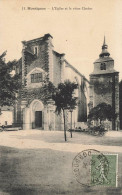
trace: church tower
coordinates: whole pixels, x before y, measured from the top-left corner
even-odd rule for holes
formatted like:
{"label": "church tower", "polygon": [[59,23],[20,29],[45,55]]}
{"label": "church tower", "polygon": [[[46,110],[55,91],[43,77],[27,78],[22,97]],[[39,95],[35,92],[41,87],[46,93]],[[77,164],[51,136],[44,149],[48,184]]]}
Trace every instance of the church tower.
{"label": "church tower", "polygon": [[94,63],[94,69],[92,73],[90,75],[90,106],[89,108],[95,107],[99,104],[103,103],[109,104],[112,106],[113,112],[114,113],[116,117],[109,123],[111,129],[116,130],[114,129],[118,129],[119,123],[119,72],[117,72],[114,68],[114,61],[110,56],[110,54],[107,49],[108,49],[108,45],[106,43],[105,38],[104,36],[104,41],[102,47],[102,51],[99,56],[99,60],[98,58]]}

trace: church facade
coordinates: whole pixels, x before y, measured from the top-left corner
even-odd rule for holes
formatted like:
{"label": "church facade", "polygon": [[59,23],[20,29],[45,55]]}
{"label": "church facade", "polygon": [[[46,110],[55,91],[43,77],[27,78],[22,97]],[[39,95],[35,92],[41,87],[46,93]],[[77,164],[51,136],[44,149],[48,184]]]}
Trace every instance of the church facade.
{"label": "church facade", "polygon": [[108,47],[105,41],[105,36],[104,38],[104,43],[103,41],[102,51],[99,56],[99,60],[98,58],[94,63],[94,69],[92,73],[90,75],[90,109],[93,107],[95,107],[101,103],[103,103],[110,104],[111,106],[115,117],[113,118],[111,122],[109,121],[107,122],[109,126],[109,128],[115,130],[119,129],[119,72],[114,69],[114,60],[110,57],[110,53],[107,51]]}
{"label": "church facade", "polygon": [[[45,80],[51,81],[56,87],[59,83],[63,82],[68,79],[73,82],[73,81],[78,84],[78,88],[76,94],[78,98],[78,105],[76,109],[72,112],[73,119],[72,117],[73,128],[81,126],[82,123],[87,121],[87,104],[89,96],[87,91],[89,82],[82,74],[65,59],[65,54],[61,54],[55,51],[52,41],[53,37],[49,34],[47,34],[42,37],[28,41],[23,41],[22,58],[18,62],[16,68],[16,72],[21,72],[22,78],[22,85],[23,87],[20,93],[20,97],[18,102],[16,102],[14,113],[14,126],[22,126],[23,129],[31,129],[54,130],[63,130],[63,119],[62,114],[58,115],[55,112],[55,106],[53,101],[51,100],[48,101],[48,104],[44,104],[42,100],[42,94],[40,93],[40,89],[43,84]],[[70,128],[70,120],[71,122],[70,113],[66,111],[67,119],[67,128]]]}

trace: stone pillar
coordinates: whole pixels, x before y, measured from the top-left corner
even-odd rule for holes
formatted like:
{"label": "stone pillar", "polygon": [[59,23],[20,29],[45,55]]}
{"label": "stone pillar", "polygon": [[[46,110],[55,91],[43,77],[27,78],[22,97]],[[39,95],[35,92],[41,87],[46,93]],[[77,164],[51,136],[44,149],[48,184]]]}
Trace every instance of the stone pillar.
{"label": "stone pillar", "polygon": [[25,110],[27,103],[26,99],[25,101],[21,101],[21,114],[22,124],[22,128],[25,129],[26,129],[25,123],[26,124],[25,118],[26,112],[25,114]]}
{"label": "stone pillar", "polygon": [[27,130],[32,129],[31,123],[30,120],[30,108],[27,108],[27,107],[23,109],[23,129]]}
{"label": "stone pillar", "polygon": [[45,107],[44,112],[44,123],[43,121],[44,130],[48,130],[48,111],[47,107]]}
{"label": "stone pillar", "polygon": [[48,125],[47,130],[55,130],[55,112],[54,114],[55,110],[54,101],[50,100],[48,102],[47,110],[48,116],[48,120],[47,118],[48,122]]}

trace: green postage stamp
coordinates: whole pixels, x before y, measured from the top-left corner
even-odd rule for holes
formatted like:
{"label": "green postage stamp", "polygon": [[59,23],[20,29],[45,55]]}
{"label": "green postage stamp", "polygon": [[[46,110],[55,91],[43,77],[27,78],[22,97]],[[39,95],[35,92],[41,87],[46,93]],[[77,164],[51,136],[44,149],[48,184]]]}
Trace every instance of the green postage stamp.
{"label": "green postage stamp", "polygon": [[92,149],[87,149],[89,150],[85,150],[76,155],[74,159],[72,164],[73,170],[74,175],[78,183],[88,186],[94,186],[113,187],[117,187],[118,185],[118,155],[116,154],[104,154],[99,151]]}
{"label": "green postage stamp", "polygon": [[106,186],[117,187],[117,183],[118,167],[118,155],[114,154],[107,154],[103,155],[97,154],[98,155],[93,154],[91,160],[91,185],[102,185]]}

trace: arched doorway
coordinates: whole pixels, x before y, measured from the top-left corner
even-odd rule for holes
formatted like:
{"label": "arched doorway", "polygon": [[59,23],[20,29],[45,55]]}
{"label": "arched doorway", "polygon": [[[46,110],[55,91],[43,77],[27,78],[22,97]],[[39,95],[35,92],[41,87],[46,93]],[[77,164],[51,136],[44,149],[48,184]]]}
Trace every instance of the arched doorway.
{"label": "arched doorway", "polygon": [[43,103],[39,100],[34,100],[30,105],[31,114],[30,119],[30,121],[32,129],[44,129],[44,107]]}
{"label": "arched doorway", "polygon": [[25,103],[23,100],[22,114],[23,112],[23,129],[27,130],[28,129],[35,129],[50,130],[54,130],[55,128],[55,118],[54,105],[50,105],[50,102],[48,105],[44,106],[42,102],[40,100],[36,99],[35,100],[34,99],[28,107],[27,104],[27,100]]}

